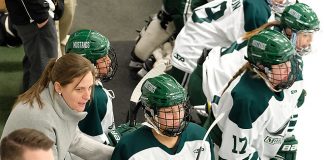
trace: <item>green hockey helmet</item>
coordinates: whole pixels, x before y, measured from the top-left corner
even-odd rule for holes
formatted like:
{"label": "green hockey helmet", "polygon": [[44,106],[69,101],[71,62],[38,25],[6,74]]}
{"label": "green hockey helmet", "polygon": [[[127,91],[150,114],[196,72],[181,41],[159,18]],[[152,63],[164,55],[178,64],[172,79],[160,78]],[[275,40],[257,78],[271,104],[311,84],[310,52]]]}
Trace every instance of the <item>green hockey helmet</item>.
{"label": "green hockey helmet", "polygon": [[320,22],[318,18],[316,13],[307,5],[303,3],[296,3],[296,4],[286,7],[281,17],[281,23],[284,27],[288,27],[295,31],[306,30],[312,30],[316,31],[320,29],[320,25],[319,27]]}
{"label": "green hockey helmet", "polygon": [[307,5],[303,3],[296,3],[296,4],[288,6],[284,11],[282,14],[281,19],[281,23],[284,29],[289,28],[289,30],[290,28],[292,33],[288,33],[285,29],[285,34],[289,37],[293,44],[296,48],[296,50],[299,55],[303,55],[307,54],[311,52],[311,44],[313,37],[314,32],[319,30],[320,28],[320,22],[318,18],[316,13]]}
{"label": "green hockey helmet", "polygon": [[270,67],[272,65],[280,64],[288,61],[295,53],[295,51],[289,39],[279,32],[275,30],[267,29],[260,32],[260,33],[256,35],[251,37],[248,42],[247,55],[247,60],[251,63],[255,65],[261,64],[264,66]]}
{"label": "green hockey helmet", "polygon": [[[93,30],[83,29],[85,30],[80,30],[75,32],[71,34],[66,45],[65,50],[66,53],[74,53],[79,54],[91,61],[96,67],[98,72],[97,77],[98,77],[105,81],[108,80],[112,79],[112,78],[115,74],[118,66],[116,54],[112,48],[111,47],[109,40],[104,36],[98,32]],[[107,73],[102,73],[99,71],[104,69],[103,68],[99,68],[99,65],[101,67],[103,62],[107,63],[107,64],[103,66],[107,67],[106,72]],[[101,60],[104,58],[108,56],[109,57],[105,59],[107,60]]]}
{"label": "green hockey helmet", "polygon": [[[164,135],[169,136],[176,136],[180,134],[184,129],[187,125],[187,121],[189,116],[189,110],[190,108],[188,102],[187,94],[184,88],[171,76],[167,74],[163,74],[156,77],[145,80],[141,88],[142,94],[140,98],[142,104],[143,104],[147,121],[151,123],[152,126]],[[167,118],[166,114],[171,114],[172,117]],[[165,121],[171,121],[167,123]]]}
{"label": "green hockey helmet", "polygon": [[[289,88],[293,84],[296,79],[297,75],[298,64],[295,59],[296,52],[289,39],[281,33],[275,30],[266,29],[262,31],[258,34],[251,37],[248,42],[247,55],[246,59],[250,62],[251,66],[259,71],[263,72],[267,76],[267,80],[273,85],[275,90],[279,90]],[[286,74],[278,75],[273,75],[278,73],[271,73],[274,65],[280,66],[281,63],[286,65],[285,69],[287,70]],[[288,77],[284,80],[280,80],[278,77],[284,77]],[[289,66],[285,63],[290,62]],[[274,76],[279,79],[273,79]]]}
{"label": "green hockey helmet", "polygon": [[148,79],[144,82],[142,87],[141,89],[142,93],[141,100],[144,105],[148,106],[152,106],[160,108],[167,107],[183,103],[187,100],[187,95],[185,90],[174,78],[167,74],[163,74],[163,75]]}

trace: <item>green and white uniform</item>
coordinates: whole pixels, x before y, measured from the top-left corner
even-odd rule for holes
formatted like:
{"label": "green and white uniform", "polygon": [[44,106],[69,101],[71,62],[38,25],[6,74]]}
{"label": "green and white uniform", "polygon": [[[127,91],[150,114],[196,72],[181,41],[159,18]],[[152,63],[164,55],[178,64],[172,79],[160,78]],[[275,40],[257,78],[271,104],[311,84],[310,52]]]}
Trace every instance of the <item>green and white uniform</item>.
{"label": "green and white uniform", "polygon": [[245,33],[259,27],[267,22],[271,15],[271,10],[266,0],[236,0],[232,1],[226,0],[215,0],[195,9],[191,18],[189,18],[187,22],[175,40],[175,45],[172,54],[172,63],[173,67],[190,74],[196,68],[197,62],[204,48],[213,48],[217,46],[227,47]]}
{"label": "green and white uniform", "polygon": [[102,83],[98,80],[96,80],[96,84],[94,87],[93,97],[92,100],[87,103],[85,110],[88,114],[87,115],[84,119],[80,121],[78,125],[81,131],[97,141],[102,143],[109,144],[109,141],[106,135],[107,135],[110,130],[115,129],[114,116],[113,111],[112,98],[114,98],[114,95],[110,93],[112,91],[109,91],[103,87]]}
{"label": "green and white uniform", "polygon": [[[228,83],[237,71],[247,62],[244,57],[247,52],[247,41],[240,39],[233,43],[230,47],[226,48],[220,47],[216,47],[211,50],[205,60],[203,65],[198,65],[191,76],[188,87],[188,91],[190,99],[191,104],[196,105],[203,105],[207,102],[218,103],[221,95],[224,89]],[[296,88],[303,89],[303,85],[302,68],[300,68],[299,76],[298,76],[294,86]],[[305,93],[300,95],[301,98],[298,107],[300,107],[303,103],[303,98]],[[299,57],[298,60],[301,65],[303,63],[301,57]],[[195,76],[197,78],[191,78]],[[296,115],[297,118],[297,112]]]}
{"label": "green and white uniform", "polygon": [[219,121],[216,127],[213,128],[213,132],[212,134],[218,149],[216,154],[223,159],[268,159],[274,157],[282,144],[286,135],[290,135],[295,122],[295,115],[297,108],[299,98],[303,91],[301,87],[301,83],[294,83],[291,87],[280,92],[275,92],[271,91],[264,81],[263,79],[256,78],[254,72],[250,71],[247,71],[233,81],[223,94],[219,101],[218,106],[214,106],[213,111],[214,117],[218,117],[221,113],[225,113],[224,118]]}
{"label": "green and white uniform", "polygon": [[190,160],[195,160],[197,156],[198,150],[203,143],[203,148],[200,154],[200,160],[214,160],[213,145],[211,138],[206,139],[209,140],[204,142],[202,140],[206,132],[206,130],[194,123],[189,123],[186,129],[179,135],[179,139],[176,146],[173,148],[168,148],[159,142],[154,136],[150,127],[144,126],[140,128],[133,132],[123,136],[115,148],[113,153],[112,160],[152,160],[156,159],[171,160],[177,160],[181,159]]}
{"label": "green and white uniform", "polygon": [[[202,72],[193,72],[196,74],[202,74],[202,82],[197,80],[196,83],[194,81],[191,85],[194,87],[198,87],[201,86],[204,94],[207,100],[207,102],[218,103],[219,98],[224,89],[228,83],[238,70],[247,62],[244,57],[247,52],[247,41],[240,39],[235,42],[228,48],[216,47],[211,50],[205,60],[202,66],[197,66],[202,68]],[[301,68],[299,68],[297,79],[295,83],[299,84],[300,89],[303,89],[303,80],[302,73],[303,63],[302,58],[298,55],[297,59],[299,62]],[[190,96],[193,97],[193,95]]]}
{"label": "green and white uniform", "polygon": [[[247,52],[247,41],[243,41],[241,38],[232,44],[229,48],[217,47],[213,48],[209,53],[205,61],[202,66],[202,83],[200,83],[208,102],[217,102],[226,85],[229,81],[240,68],[247,62],[244,58]],[[191,84],[194,85],[196,84]]]}

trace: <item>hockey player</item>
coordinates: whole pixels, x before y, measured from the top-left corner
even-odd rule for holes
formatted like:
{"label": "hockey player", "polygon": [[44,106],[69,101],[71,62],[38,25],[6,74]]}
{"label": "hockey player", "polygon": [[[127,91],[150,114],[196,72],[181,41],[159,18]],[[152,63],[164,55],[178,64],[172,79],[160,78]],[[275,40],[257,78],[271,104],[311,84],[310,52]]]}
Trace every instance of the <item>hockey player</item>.
{"label": "hockey player", "polygon": [[118,66],[117,63],[116,54],[112,48],[111,49],[110,43],[106,37],[102,35],[98,32],[93,30],[80,30],[75,32],[70,36],[66,45],[66,53],[74,53],[79,54],[91,61],[95,65],[97,74],[94,88],[92,100],[88,102],[85,109],[88,113],[86,117],[81,121],[79,123],[79,127],[81,131],[90,136],[94,139],[102,143],[109,144],[109,141],[106,134],[111,130],[115,128],[114,119],[112,100],[114,97],[114,93],[110,90],[105,89],[102,84],[101,80],[105,81],[111,79],[116,72]]}
{"label": "hockey player", "polygon": [[296,48],[297,53],[301,56],[310,53],[312,48],[311,45],[314,35],[314,33],[320,29],[320,23],[316,13],[306,4],[302,3],[296,3],[295,5],[291,5],[286,8],[283,13],[281,17],[281,25],[283,29],[283,33],[288,37]]}
{"label": "hockey player", "polygon": [[[209,0],[163,0],[163,4],[162,8],[159,13],[153,16],[145,27],[141,31],[138,37],[134,48],[131,54],[131,58],[129,66],[132,70],[139,71],[138,75],[142,77],[152,68],[154,63],[157,61],[163,62],[161,63],[168,63],[170,56],[170,52],[172,52],[173,44],[173,40],[181,30],[184,24],[191,15],[193,10],[199,6],[206,4]],[[165,52],[163,45],[166,41],[168,46]],[[167,60],[164,62],[163,59]],[[159,49],[156,51],[154,50]],[[159,50],[162,49],[162,51]]]}
{"label": "hockey player", "polygon": [[216,145],[216,153],[220,159],[263,159],[278,158],[286,159],[295,157],[297,144],[293,136],[286,140],[285,137],[291,133],[290,126],[294,124],[293,116],[298,107],[299,98],[303,91],[298,85],[294,83],[300,71],[298,63],[296,59],[296,52],[290,41],[282,34],[274,30],[264,30],[249,39],[248,43],[246,60],[248,62],[240,68],[224,89],[218,103],[213,104],[211,119],[224,113],[224,118],[212,129],[212,136]]}
{"label": "hockey player", "polygon": [[[192,105],[201,105],[207,102],[217,101],[222,90],[229,80],[235,73],[245,62],[244,58],[244,53],[246,53],[246,48],[247,40],[259,30],[272,25],[276,25],[276,27],[284,29],[282,31],[291,41],[294,45],[298,54],[302,56],[303,55],[310,52],[311,44],[313,36],[318,29],[319,31],[319,20],[316,14],[308,5],[301,3],[297,3],[287,7],[282,14],[281,18],[281,22],[273,23],[269,23],[247,34],[236,41],[229,47],[227,49],[219,46],[213,48],[210,52],[209,56],[205,55],[202,55],[197,67],[189,78],[188,91]],[[290,36],[292,32],[293,31],[294,36]],[[295,15],[301,15],[296,17]],[[300,80],[302,80],[301,76]]]}
{"label": "hockey player", "polygon": [[[204,48],[212,48],[215,46],[220,46],[227,47],[245,33],[257,28],[266,23],[270,19],[274,19],[274,14],[280,10],[280,6],[284,7],[294,2],[278,0],[236,0],[232,1],[228,0],[215,0],[195,9],[192,15],[176,38],[174,47],[171,58],[172,69],[168,73],[175,77],[182,85],[186,87],[189,76],[196,67],[199,58]],[[276,12],[271,12],[272,9]]]}
{"label": "hockey player", "polygon": [[[212,49],[204,61],[204,56],[200,57],[202,58],[190,78],[188,89],[189,96],[192,104],[197,105],[205,104],[207,101],[210,102],[218,103],[219,99],[224,88],[230,79],[242,65],[246,62],[243,57],[246,56],[246,41],[243,39],[249,39],[248,35],[238,40],[228,48],[216,47]],[[319,30],[319,21],[316,14],[308,5],[301,3],[297,3],[287,7],[282,14],[281,19],[281,24],[278,28],[284,28],[283,33],[287,35],[286,30],[293,30],[298,36],[290,39],[293,43],[298,54],[300,56],[310,52],[311,41],[315,31]],[[290,137],[288,134],[286,140],[290,142],[294,146],[297,142],[292,135],[292,132],[296,123],[292,122],[289,129]],[[302,74],[298,74],[298,76],[294,86],[295,88],[304,89],[303,85],[303,79]],[[297,106],[299,108],[303,103],[307,91],[303,90],[300,96]],[[296,122],[298,116],[296,111],[292,120]],[[298,57],[300,63],[302,64],[302,58]],[[205,119],[201,115],[200,119]],[[296,17],[293,15],[301,15]],[[248,34],[252,35],[255,33],[250,33]],[[305,46],[304,48],[299,46]],[[297,156],[293,154],[293,157]]]}
{"label": "hockey player", "polygon": [[161,75],[145,80],[141,88],[142,94],[140,98],[143,105],[146,121],[142,127],[133,132],[123,136],[115,148],[113,153],[112,160],[126,160],[131,159],[135,160],[146,159],[196,159],[200,149],[200,160],[214,160],[213,144],[210,138],[206,141],[202,141],[205,134],[206,130],[196,124],[186,121],[190,107],[188,103],[187,95],[185,90],[172,76],[165,74]]}

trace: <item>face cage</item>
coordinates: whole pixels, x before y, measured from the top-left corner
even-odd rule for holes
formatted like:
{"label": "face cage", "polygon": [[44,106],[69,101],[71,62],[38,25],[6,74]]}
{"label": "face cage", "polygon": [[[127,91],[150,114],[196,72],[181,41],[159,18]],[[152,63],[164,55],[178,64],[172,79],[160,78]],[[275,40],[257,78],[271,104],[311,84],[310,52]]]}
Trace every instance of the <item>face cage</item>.
{"label": "face cage", "polygon": [[[291,63],[291,70],[287,78],[287,80],[280,80],[282,78],[281,76],[286,76],[286,74],[280,74],[282,73],[275,75],[273,72],[272,74],[271,68],[265,67],[264,71],[266,74],[269,81],[271,85],[275,87],[273,88],[278,91],[291,87],[296,80],[298,75],[301,71],[300,64],[296,57],[292,56],[294,57],[289,60]],[[279,76],[280,76],[280,78],[280,79],[276,79],[272,77]],[[274,83],[274,81],[281,81],[278,83]],[[290,68],[287,66],[285,66],[286,69]],[[279,66],[279,69],[281,72],[280,68]]]}
{"label": "face cage", "polygon": [[[180,135],[187,126],[190,119],[190,108],[191,108],[189,103],[188,101],[177,106],[177,110],[171,109],[173,110],[167,109],[171,107],[168,107],[162,108],[156,111],[151,110],[149,114],[153,121],[153,125],[164,135],[166,136],[173,137]],[[171,118],[168,118],[167,115],[172,115]],[[181,112],[183,112],[183,116],[181,116]],[[165,116],[159,116],[160,114]],[[173,125],[168,125],[171,123]],[[166,123],[161,123],[161,122],[165,122]],[[174,118],[177,117],[179,118]]]}
{"label": "face cage", "polygon": [[307,47],[302,48],[298,49],[297,46],[297,38],[299,33],[313,33],[314,35],[315,30],[301,30],[299,31],[293,31],[291,36],[290,39],[290,40],[294,47],[296,51],[299,56],[303,56],[309,54],[312,50],[311,44]]}
{"label": "face cage", "polygon": [[99,75],[97,77],[101,79],[102,82],[106,82],[112,79],[114,76],[117,70],[118,66],[118,64],[116,54],[114,50],[114,49],[111,48],[108,53],[108,56],[110,60],[110,64],[106,64],[104,65],[108,72],[106,73],[100,73],[99,70],[103,68],[102,66],[100,69],[99,64],[100,63],[107,63],[105,62],[100,62],[96,64],[96,69],[98,70],[97,74]]}

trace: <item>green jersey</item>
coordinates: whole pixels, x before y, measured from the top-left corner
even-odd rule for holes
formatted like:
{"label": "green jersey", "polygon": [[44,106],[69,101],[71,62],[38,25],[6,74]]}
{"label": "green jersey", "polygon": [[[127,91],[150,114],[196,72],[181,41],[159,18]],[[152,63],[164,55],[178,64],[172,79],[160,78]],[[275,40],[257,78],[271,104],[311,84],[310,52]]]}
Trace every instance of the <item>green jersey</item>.
{"label": "green jersey", "polygon": [[112,100],[114,96],[113,92],[104,88],[101,82],[97,80],[93,92],[93,96],[92,100],[87,103],[85,110],[88,114],[87,115],[84,119],[80,121],[78,125],[81,131],[86,134],[90,136],[93,139],[101,143],[109,144],[109,141],[106,135],[107,135],[110,130],[115,129],[114,117],[113,110]]}
{"label": "green jersey", "polygon": [[177,160],[181,159],[190,160],[195,160],[197,156],[200,146],[203,148],[200,154],[200,160],[211,160],[215,159],[213,151],[213,144],[210,138],[206,139],[209,141],[202,141],[202,140],[207,130],[198,125],[193,123],[189,123],[187,127],[179,136],[179,140],[174,148],[169,148],[160,143],[154,136],[150,127],[144,126],[129,134],[122,137],[115,148],[113,153],[112,160],[153,160],[157,159],[166,160]]}

